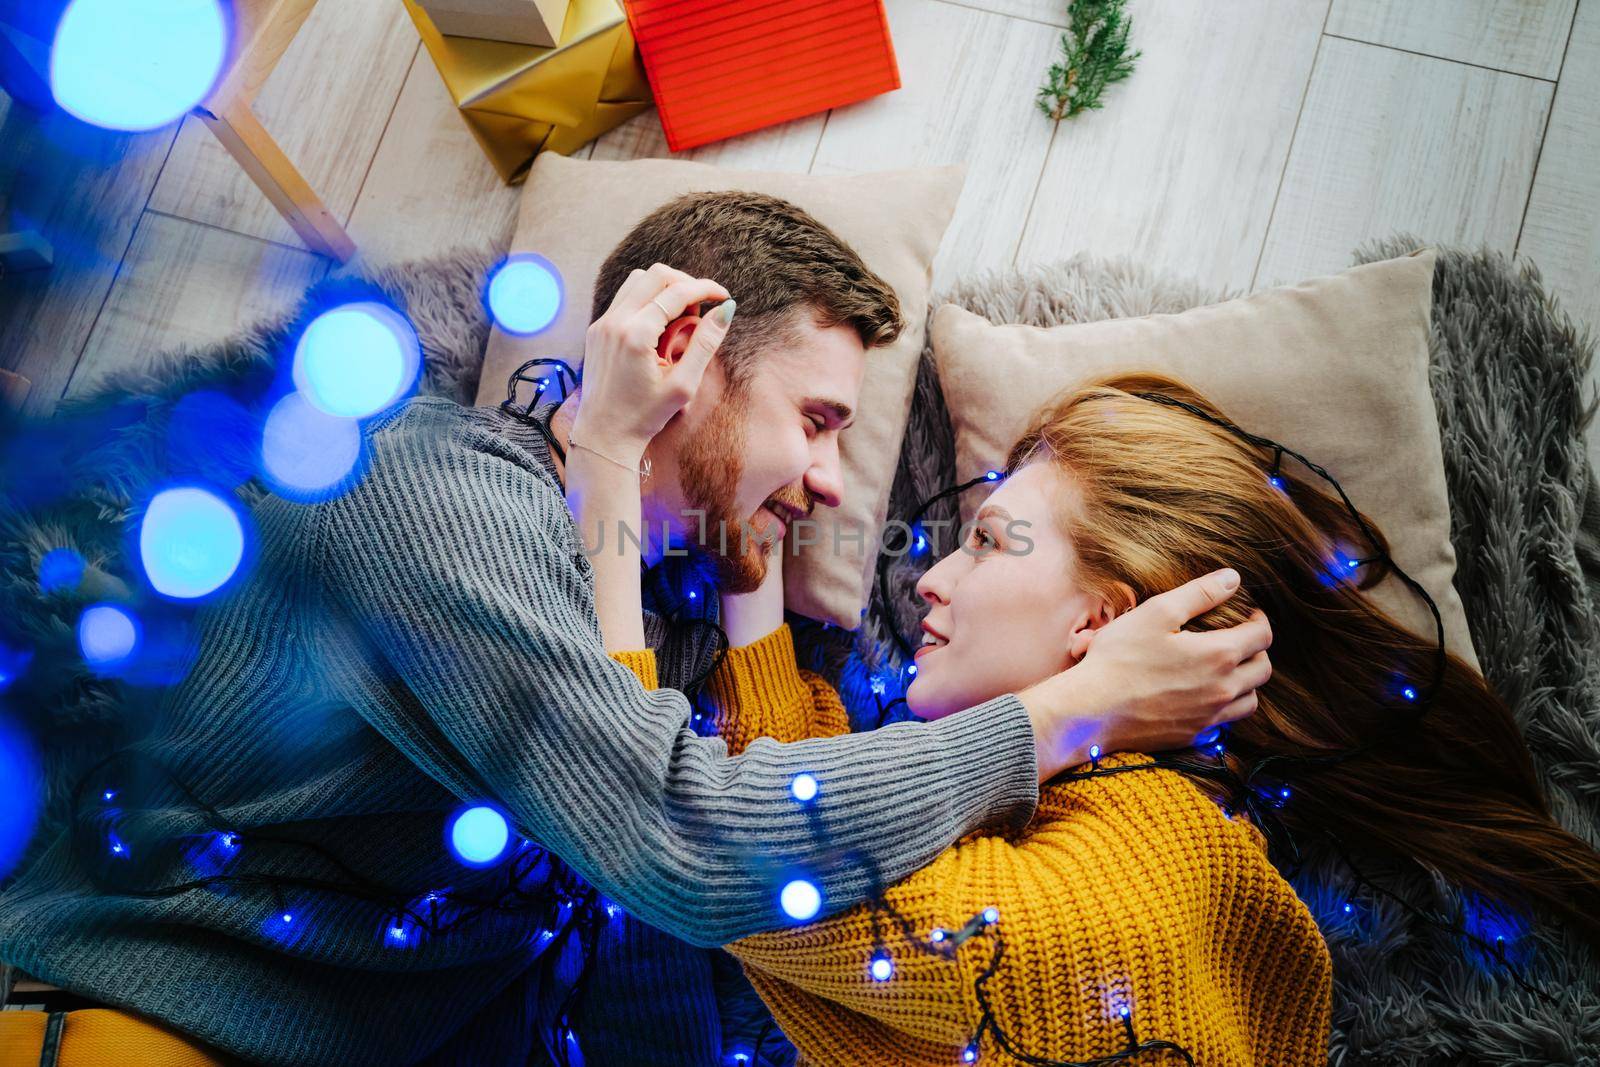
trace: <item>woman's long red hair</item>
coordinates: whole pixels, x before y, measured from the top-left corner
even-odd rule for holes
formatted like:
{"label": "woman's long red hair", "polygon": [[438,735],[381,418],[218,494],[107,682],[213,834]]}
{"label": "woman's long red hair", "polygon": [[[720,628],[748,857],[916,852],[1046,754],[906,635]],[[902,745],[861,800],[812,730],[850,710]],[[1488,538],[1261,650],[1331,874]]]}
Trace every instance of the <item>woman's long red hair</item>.
{"label": "woman's long red hair", "polygon": [[[1335,579],[1336,550],[1358,558],[1387,556],[1389,546],[1374,521],[1362,516],[1379,543],[1370,543],[1331,486],[1284,463],[1281,490],[1267,481],[1274,454],[1190,412],[1133,395],[1153,391],[1226,420],[1225,414],[1187,385],[1160,375],[1113,376],[1072,391],[1044,406],[1008,456],[1007,473],[1029,462],[1050,462],[1077,490],[1064,495],[1059,519],[1079,557],[1079,583],[1124,610],[1129,589],[1136,602],[1227,565],[1243,576],[1239,593],[1189,625],[1193,630],[1231,627],[1259,606],[1273,625],[1272,679],[1258,691],[1258,711],[1231,728],[1230,755],[1241,774],[1252,757],[1339,753],[1383,739],[1358,757],[1299,774],[1279,818],[1293,834],[1313,840],[1325,832],[1418,861],[1456,884],[1506,905],[1553,913],[1600,947],[1600,855],[1551,817],[1527,747],[1509,709],[1479,673],[1451,654],[1431,705],[1420,719],[1396,697],[1403,685],[1431,686],[1438,661],[1437,636],[1413,634],[1371,604],[1351,579]],[[1388,574],[1386,563],[1360,567],[1362,589]],[[1209,778],[1196,782],[1223,801],[1225,792]],[[1397,715],[1415,724],[1396,731]]]}

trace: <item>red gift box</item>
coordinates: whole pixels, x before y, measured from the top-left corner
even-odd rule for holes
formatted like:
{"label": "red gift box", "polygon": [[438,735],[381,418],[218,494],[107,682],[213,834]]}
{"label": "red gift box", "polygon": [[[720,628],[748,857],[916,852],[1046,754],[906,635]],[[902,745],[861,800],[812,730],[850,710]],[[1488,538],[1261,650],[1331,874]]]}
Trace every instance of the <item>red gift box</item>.
{"label": "red gift box", "polygon": [[654,95],[669,148],[678,151],[862,100],[901,87],[883,0],[623,0],[626,14]]}

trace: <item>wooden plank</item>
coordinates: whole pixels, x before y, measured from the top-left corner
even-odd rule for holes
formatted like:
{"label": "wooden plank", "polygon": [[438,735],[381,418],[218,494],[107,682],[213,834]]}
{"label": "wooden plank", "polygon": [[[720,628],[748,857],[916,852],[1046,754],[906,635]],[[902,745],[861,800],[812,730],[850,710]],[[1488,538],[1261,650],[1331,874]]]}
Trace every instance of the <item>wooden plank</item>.
{"label": "wooden plank", "polygon": [[388,128],[351,217],[350,230],[365,265],[434,255],[460,245],[482,248],[511,239],[523,187],[504,184],[463,121],[425,50],[415,57]]}
{"label": "wooden plank", "polygon": [[1577,0],[1334,0],[1326,32],[1343,37],[1550,80],[1556,79]]}
{"label": "wooden plank", "polygon": [[214,110],[203,110],[197,115],[308,248],[344,264],[355,255],[355,247],[344,229],[253,113],[247,99],[238,99]]}
{"label": "wooden plank", "polygon": [[10,107],[0,138],[0,146],[22,159],[9,200],[13,223],[35,229],[53,246],[53,267],[0,277],[0,365],[28,377],[33,384],[25,409],[38,415],[50,412],[61,397],[110,289],[138,219],[176,136],[176,125],[137,135],[92,127],[58,110],[40,117],[21,105]]}
{"label": "wooden plank", "polygon": [[1562,77],[1557,88],[1517,251],[1541,268],[1548,287],[1568,312],[1600,333],[1600,3],[1587,0],[1579,8]]}
{"label": "wooden plank", "polygon": [[310,253],[149,211],[142,219],[119,277],[67,391],[72,396],[105,373],[141,363],[152,355],[183,345],[200,345],[220,340],[243,326],[292,306],[307,286],[322,278],[329,267],[327,261]]}
{"label": "wooden plank", "polygon": [[1055,125],[1032,101],[1060,37],[1057,28],[930,0],[892,0],[886,4],[903,84],[901,89],[831,111],[811,173],[841,174],[966,162],[967,171],[961,197],[934,264],[933,285],[937,290],[972,270],[1009,265],[1025,226],[1028,205],[1037,186]]}
{"label": "wooden plank", "polygon": [[[338,221],[346,223],[420,41],[402,6],[392,0],[335,0],[317,5],[254,100],[254,113]],[[278,242],[298,245],[299,239],[267,198],[196,117],[187,118],[150,204],[155,210]]]}
{"label": "wooden plank", "polygon": [[1068,25],[1067,10],[1067,0],[940,0],[954,5],[1057,26],[1064,28]]}
{"label": "wooden plank", "polygon": [[1078,251],[1131,258],[1167,273],[1234,289],[1248,288],[1255,268],[1317,48],[1328,0],[1203,0],[1177,5],[1137,0],[1129,8],[1135,27],[1132,43],[1144,53],[1130,79],[1107,90],[1105,107],[1063,122],[1055,137],[1016,259],[1017,264],[1063,259]]}
{"label": "wooden plank", "polygon": [[253,98],[270,75],[317,4],[317,0],[240,0],[234,6],[235,25],[228,73],[210,93],[209,102],[216,106]]}
{"label": "wooden plank", "polygon": [[1292,282],[1346,268],[1358,244],[1404,230],[1425,241],[1514,250],[1552,94],[1551,83],[1329,37],[1322,45],[1256,279],[1261,286]]}
{"label": "wooden plank", "polygon": [[626,160],[640,158],[664,158],[685,159],[736,169],[805,172],[813,159],[828,113],[812,115],[717,142],[674,153],[667,146],[658,111],[652,106],[594,141],[586,158],[601,160]]}
{"label": "wooden plank", "polygon": [[[1564,311],[1589,328],[1592,336],[1600,336],[1600,2],[1586,0],[1578,8],[1518,245],[1518,255],[1538,265],[1549,291]],[[1589,454],[1592,463],[1600,470],[1600,425],[1589,428]],[[1600,395],[1600,363],[1598,359],[1590,368],[1588,395]]]}

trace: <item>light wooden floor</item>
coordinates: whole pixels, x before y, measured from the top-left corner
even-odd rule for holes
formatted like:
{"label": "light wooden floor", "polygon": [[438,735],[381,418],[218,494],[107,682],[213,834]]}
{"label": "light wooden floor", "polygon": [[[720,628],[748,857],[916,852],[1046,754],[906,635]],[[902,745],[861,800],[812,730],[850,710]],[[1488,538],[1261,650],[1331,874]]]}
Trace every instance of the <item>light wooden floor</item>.
{"label": "light wooden floor", "polygon": [[[1533,260],[1571,314],[1600,328],[1600,0],[1132,0],[1133,39],[1144,55],[1132,79],[1109,91],[1105,109],[1056,126],[1031,102],[1056,51],[1066,0],[886,0],[904,88],[875,99],[681,154],[687,158],[744,168],[836,174],[967,160],[968,183],[935,269],[935,286],[977,269],[1057,259],[1082,250],[1137,258],[1239,292],[1345,268],[1357,243],[1405,229],[1431,241],[1486,245]],[[115,364],[163,347],[214,339],[286,302],[331,265],[308,253],[197,121],[139,136],[104,134],[58,118],[23,137],[11,115],[0,150],[30,152],[31,170],[15,206],[56,240],[55,270],[0,280],[0,363],[34,380],[30,406],[41,411]],[[411,257],[509,235],[520,190],[501,185],[453,109],[397,0],[331,0],[321,3],[263,92],[257,111],[352,233],[369,263]],[[600,160],[669,155],[653,109],[581,152]]]}

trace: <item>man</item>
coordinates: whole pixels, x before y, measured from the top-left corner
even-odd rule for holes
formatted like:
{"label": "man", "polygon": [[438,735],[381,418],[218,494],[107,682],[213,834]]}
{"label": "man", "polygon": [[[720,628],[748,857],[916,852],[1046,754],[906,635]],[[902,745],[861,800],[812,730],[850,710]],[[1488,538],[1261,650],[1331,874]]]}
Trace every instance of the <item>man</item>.
{"label": "man", "polygon": [[[157,731],[86,786],[106,803],[98,840],[120,845],[86,857],[66,833],[0,895],[0,956],[37,976],[206,1047],[271,1064],[523,1063],[542,1059],[550,1014],[666,1048],[703,1049],[707,1006],[616,1023],[628,959],[661,959],[645,923],[694,946],[714,946],[788,922],[776,904],[780,872],[800,872],[817,886],[828,912],[862,901],[872,888],[854,852],[896,881],[974,829],[1030,819],[1039,779],[1084,758],[1087,736],[1138,741],[1142,731],[1235,717],[1251,707],[1269,634],[1264,621],[1211,635],[1174,632],[1232,591],[1202,580],[1151,601],[1100,633],[1082,665],[1043,684],[937,722],[792,745],[759,742],[738,759],[691,727],[689,701],[672,687],[648,690],[604,649],[589,559],[563,499],[562,464],[536,426],[505,413],[419,398],[366,423],[367,474],[350,492],[310,507],[270,498],[256,509],[256,561],[237,589],[204,612],[200,664],[168,695]],[[792,205],[748,193],[682,197],[639,224],[601,269],[588,344],[642,345],[669,361],[719,345],[703,398],[653,437],[641,508],[692,543],[684,506],[768,527],[842,494],[837,437],[853,415],[866,348],[892,338],[901,326],[892,293],[835,236]],[[513,858],[547,849],[635,918],[592,937],[597,960],[581,1011],[558,980],[584,954],[559,864],[464,866],[444,847],[451,816],[469,802],[497,807],[514,826]],[[739,294],[738,326],[708,329],[667,291],[683,274],[656,261],[666,258]],[[660,618],[641,620],[680,684],[710,658],[711,644],[671,634]],[[755,588],[765,567],[733,538],[728,547],[694,549],[730,589]],[[786,790],[802,770],[825,782],[833,837],[824,847]],[[556,415],[553,438],[567,448],[581,409],[582,399]],[[175,839],[222,846],[223,855],[166,846]],[[138,1048],[124,1043],[121,1063],[138,1064]]]}

